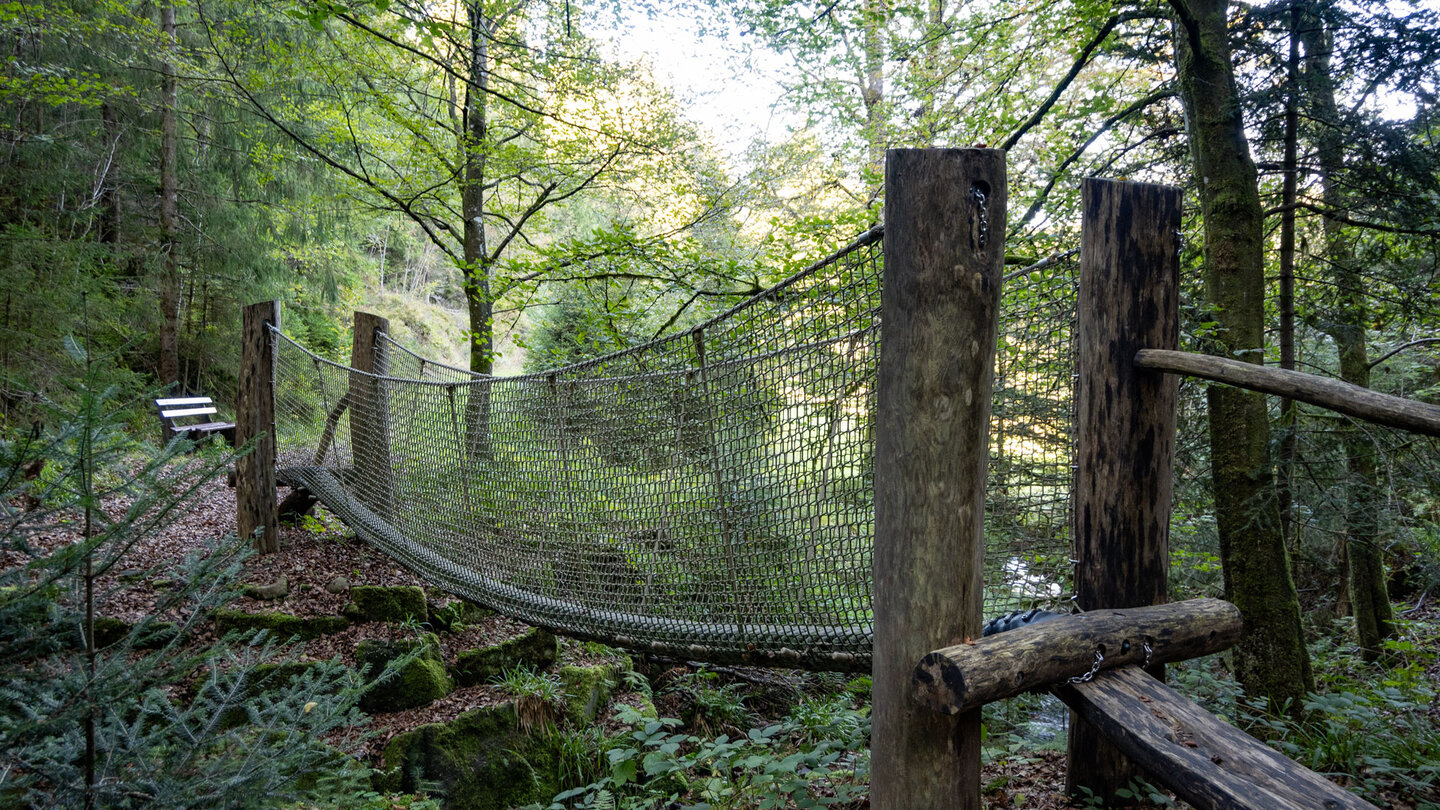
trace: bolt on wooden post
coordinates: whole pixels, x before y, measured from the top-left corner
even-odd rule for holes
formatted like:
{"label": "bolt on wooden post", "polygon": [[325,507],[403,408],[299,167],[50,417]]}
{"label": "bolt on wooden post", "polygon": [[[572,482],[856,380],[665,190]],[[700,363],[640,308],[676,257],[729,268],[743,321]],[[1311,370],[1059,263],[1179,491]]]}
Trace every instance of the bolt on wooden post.
{"label": "bolt on wooden post", "polygon": [[981,634],[984,490],[999,297],[1003,267],[1007,196],[1004,152],[986,149],[889,150],[886,163],[885,260],[878,393],[875,489],[873,709],[871,804],[878,810],[980,808],[980,711],[939,715],[918,703],[911,683],[914,667],[927,653]]}
{"label": "bolt on wooden post", "polygon": [[254,440],[254,450],[236,461],[237,530],[241,536],[254,538],[259,553],[272,553],[279,551],[278,530],[278,508],[275,477],[276,446],[274,434],[274,344],[268,327],[280,328],[280,301],[268,301],[244,307],[242,318],[242,347],[236,410],[236,443],[239,448]]}
{"label": "bolt on wooden post", "polygon": [[[1142,607],[1168,602],[1168,547],[1176,418],[1177,382],[1173,376],[1141,369],[1134,361],[1138,349],[1175,347],[1178,339],[1178,284],[1181,208],[1181,191],[1170,186],[1092,179],[1082,181],[1082,234],[1077,332],[1077,457],[1073,499],[1073,538],[1077,602],[1083,610]],[[1090,725],[1075,716],[1069,733],[1067,787],[1072,796],[1087,788],[1109,805],[1117,800],[1114,792],[1142,774]],[[1154,666],[1150,673],[1163,679],[1163,666]]]}

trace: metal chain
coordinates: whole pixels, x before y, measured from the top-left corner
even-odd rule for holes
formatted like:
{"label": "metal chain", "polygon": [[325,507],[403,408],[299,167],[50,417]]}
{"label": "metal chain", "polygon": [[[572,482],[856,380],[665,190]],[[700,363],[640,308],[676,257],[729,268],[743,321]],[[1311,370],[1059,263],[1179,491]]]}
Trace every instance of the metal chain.
{"label": "metal chain", "polygon": [[988,218],[988,199],[984,191],[977,185],[971,188],[970,197],[978,206],[978,224],[977,235],[978,247],[984,248],[988,240],[989,223]]}
{"label": "metal chain", "polygon": [[1104,656],[1100,649],[1096,649],[1094,656],[1094,660],[1090,670],[1082,675],[1075,676],[1068,678],[1068,683],[1074,684],[1085,683],[1091,681],[1099,671],[1104,660]]}

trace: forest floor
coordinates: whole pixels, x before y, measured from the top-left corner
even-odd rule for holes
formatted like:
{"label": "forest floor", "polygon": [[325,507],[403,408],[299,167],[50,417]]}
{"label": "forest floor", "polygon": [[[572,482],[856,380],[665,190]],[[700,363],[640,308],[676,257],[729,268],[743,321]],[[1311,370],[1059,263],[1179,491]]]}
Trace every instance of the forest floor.
{"label": "forest floor", "polygon": [[[423,585],[422,579],[360,540],[341,523],[321,510],[319,518],[281,529],[281,552],[250,557],[240,577],[249,586],[267,586],[285,578],[289,593],[279,602],[242,597],[230,607],[255,612],[278,610],[303,617],[339,614],[348,600],[345,592],[334,593],[326,587],[340,577],[352,585]],[[208,553],[218,539],[235,533],[235,492],[220,479],[203,484],[197,496],[169,527],[133,548],[102,581],[100,592],[107,594],[103,614],[131,622],[154,610],[157,591],[187,555]],[[1023,746],[1012,746],[985,765],[986,807],[1046,809],[1069,807],[1064,794],[1065,768],[1063,752],[1052,750],[1026,751]],[[467,686],[425,707],[373,717],[365,753],[373,759],[392,736],[423,724],[448,721],[464,712],[511,699],[498,685]],[[327,659],[336,656],[352,664],[358,642],[373,638],[396,639],[413,635],[414,628],[372,621],[305,643],[304,658]],[[515,637],[526,630],[523,624],[493,615],[468,627],[463,634],[446,639],[448,664],[460,650],[477,648]],[[579,643],[564,640],[561,662],[587,664],[589,655]],[[34,539],[38,545],[54,547],[74,540],[74,535],[58,532]],[[684,662],[642,662],[641,671],[661,671]],[[760,679],[787,678],[803,681],[803,673],[756,673]],[[24,563],[20,557],[8,550],[0,560],[0,568]],[[119,501],[104,504],[107,511],[117,515],[129,504]],[[1170,799],[1166,806],[1186,807]],[[769,718],[755,717],[760,724]]]}

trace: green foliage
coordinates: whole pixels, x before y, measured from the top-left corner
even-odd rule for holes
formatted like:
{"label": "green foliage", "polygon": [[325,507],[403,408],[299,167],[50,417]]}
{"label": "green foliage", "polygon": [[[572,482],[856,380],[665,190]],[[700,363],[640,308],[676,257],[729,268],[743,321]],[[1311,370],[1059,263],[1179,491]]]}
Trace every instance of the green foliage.
{"label": "green foliage", "polygon": [[587,785],[562,792],[548,805],[549,810],[574,810],[596,808],[661,808],[682,801],[705,807],[816,808],[853,801],[867,793],[868,757],[865,747],[869,731],[869,717],[851,708],[841,708],[833,722],[817,724],[810,713],[761,728],[754,728],[736,736],[702,737],[677,732],[681,721],[671,718],[651,720],[623,706],[616,717],[634,730],[600,744],[608,765],[604,775]]}
{"label": "green foliage", "polygon": [[[155,455],[140,455],[113,420],[125,410],[112,389],[103,392],[77,385],[78,414],[57,414],[58,429],[33,440],[0,441],[0,483],[4,481],[0,533],[6,554],[24,561],[0,572],[0,795],[35,806],[251,807],[303,798],[302,776],[342,765],[348,757],[323,739],[361,720],[355,706],[365,684],[336,660],[295,668],[298,652],[263,632],[199,642],[213,612],[238,595],[237,573],[251,550],[249,542],[231,537],[181,562],[173,580],[179,587],[158,592],[153,612],[101,647],[88,629],[127,582],[108,580],[127,551],[166,529],[194,497],[199,485],[234,459],[185,457],[183,441]],[[61,472],[52,481],[26,480],[21,471],[41,458]],[[39,540],[55,533],[69,533],[77,539],[48,549]],[[122,503],[121,512],[101,510],[101,503]]]}
{"label": "green foliage", "polygon": [[1367,797],[1391,790],[1420,799],[1423,806],[1440,807],[1440,723],[1431,710],[1440,693],[1430,674],[1436,662],[1435,642],[1440,636],[1440,628],[1415,622],[1400,621],[1402,638],[1387,641],[1388,670],[1365,663],[1350,640],[1350,630],[1341,623],[1311,646],[1320,692],[1306,696],[1302,718],[1293,721],[1264,716],[1260,722],[1273,738],[1269,744],[1314,771],[1347,775],[1350,789]]}
{"label": "green foliage", "polygon": [[565,702],[565,696],[559,679],[547,673],[541,673],[526,667],[514,667],[506,670],[492,681],[516,697],[516,715],[523,730],[528,733],[553,727],[558,713]]}
{"label": "green foliage", "polygon": [[686,718],[688,725],[707,735],[722,731],[737,733],[748,726],[753,716],[746,704],[746,697],[743,684],[735,683],[721,684],[717,673],[706,669],[681,675],[665,691],[683,694],[692,710]]}

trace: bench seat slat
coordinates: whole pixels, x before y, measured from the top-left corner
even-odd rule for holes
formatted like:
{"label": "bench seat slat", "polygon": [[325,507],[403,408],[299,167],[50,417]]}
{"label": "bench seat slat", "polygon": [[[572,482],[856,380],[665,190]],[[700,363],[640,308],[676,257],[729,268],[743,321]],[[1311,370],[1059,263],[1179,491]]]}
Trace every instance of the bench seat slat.
{"label": "bench seat slat", "polygon": [[174,406],[197,405],[213,405],[213,398],[206,396],[195,397],[161,398],[155,400],[155,404],[162,408],[166,408]]}
{"label": "bench seat slat", "polygon": [[232,429],[236,426],[232,423],[220,422],[210,422],[200,424],[173,426],[172,430],[177,433],[181,433],[193,431],[217,432]]}

